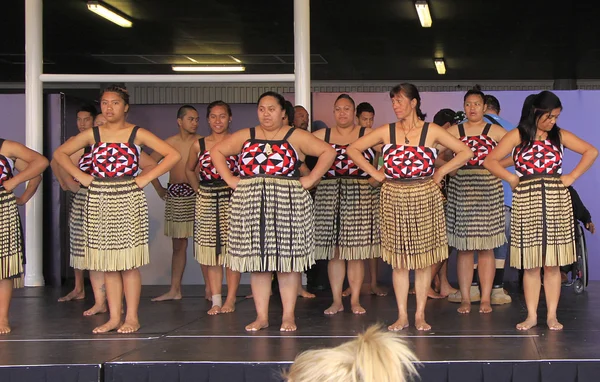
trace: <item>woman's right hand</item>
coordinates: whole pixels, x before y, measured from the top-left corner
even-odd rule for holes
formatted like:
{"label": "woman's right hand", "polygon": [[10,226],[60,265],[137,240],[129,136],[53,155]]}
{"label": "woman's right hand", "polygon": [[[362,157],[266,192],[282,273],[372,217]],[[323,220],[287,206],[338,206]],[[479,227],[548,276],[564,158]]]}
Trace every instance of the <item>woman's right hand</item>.
{"label": "woman's right hand", "polygon": [[233,190],[235,190],[236,189],[238,184],[240,180],[240,177],[238,176],[234,176],[236,177],[233,177],[227,182],[229,187]]}
{"label": "woman's right hand", "polygon": [[77,179],[82,186],[87,187],[91,184],[94,179],[94,178],[92,175],[86,174],[84,176],[78,179]]}
{"label": "woman's right hand", "polygon": [[519,183],[519,178],[517,175],[513,175],[508,181],[508,182],[510,185],[512,190],[514,191],[518,185]]}

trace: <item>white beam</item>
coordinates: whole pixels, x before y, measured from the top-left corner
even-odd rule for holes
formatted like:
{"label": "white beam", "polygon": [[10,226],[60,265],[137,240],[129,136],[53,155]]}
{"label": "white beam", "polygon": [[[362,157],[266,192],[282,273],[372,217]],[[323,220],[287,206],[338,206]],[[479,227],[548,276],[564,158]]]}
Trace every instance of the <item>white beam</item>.
{"label": "white beam", "polygon": [[154,75],[140,75],[132,74],[130,75],[116,74],[40,74],[39,79],[43,82],[97,82],[102,83],[121,82],[144,83],[207,83],[230,82],[240,82],[244,83],[253,82],[294,82],[295,74],[176,74]]}
{"label": "white beam", "polygon": [[[308,112],[310,117],[311,111],[311,83],[310,60],[310,0],[294,0],[294,49],[295,71],[295,103],[304,107]],[[309,117],[309,131],[311,129]]]}
{"label": "white beam", "polygon": [[[43,154],[43,85],[39,77],[42,72],[43,58],[42,7],[42,0],[25,0],[25,94],[26,98],[25,115],[26,146],[38,152]],[[25,286],[44,286],[42,249],[43,243],[43,222],[42,187],[39,187],[35,195],[26,205],[25,247],[27,260],[25,274]]]}

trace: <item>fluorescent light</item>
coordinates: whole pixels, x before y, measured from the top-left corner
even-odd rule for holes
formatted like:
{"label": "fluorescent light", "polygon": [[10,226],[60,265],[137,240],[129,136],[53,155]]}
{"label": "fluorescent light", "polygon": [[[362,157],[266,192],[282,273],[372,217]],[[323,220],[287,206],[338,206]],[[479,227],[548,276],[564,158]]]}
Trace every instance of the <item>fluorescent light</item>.
{"label": "fluorescent light", "polygon": [[434,59],[434,63],[438,74],[442,75],[446,73],[446,69],[445,62],[443,58],[437,58],[439,59]]}
{"label": "fluorescent light", "polygon": [[415,7],[422,27],[431,27],[432,23],[432,19],[430,13],[428,4],[426,0],[417,0],[415,3]]}
{"label": "fluorescent light", "polygon": [[211,66],[193,65],[187,66],[175,65],[171,67],[173,71],[186,72],[241,72],[245,71],[245,66]]}
{"label": "fluorescent light", "polygon": [[89,10],[110,21],[122,27],[127,28],[132,27],[132,22],[111,10],[104,5],[97,1],[88,1],[87,6]]}
{"label": "fluorescent light", "polygon": [[229,57],[237,63],[240,64],[242,63],[242,61],[235,57],[231,55]]}

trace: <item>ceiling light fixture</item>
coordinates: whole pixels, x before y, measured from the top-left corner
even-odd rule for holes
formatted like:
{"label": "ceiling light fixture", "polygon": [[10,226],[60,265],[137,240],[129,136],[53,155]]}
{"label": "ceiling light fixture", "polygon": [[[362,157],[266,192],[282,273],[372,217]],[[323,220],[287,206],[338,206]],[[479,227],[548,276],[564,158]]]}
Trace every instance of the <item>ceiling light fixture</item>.
{"label": "ceiling light fixture", "polygon": [[415,2],[415,7],[422,27],[431,27],[432,23],[432,20],[428,4],[426,0],[418,0],[416,1]]}
{"label": "ceiling light fixture", "polygon": [[122,27],[127,28],[132,27],[132,22],[109,8],[109,6],[105,4],[100,1],[88,1],[87,4],[88,10],[89,10],[106,19]]}
{"label": "ceiling light fixture", "polygon": [[443,58],[435,58],[434,61],[435,67],[438,73],[438,74],[442,75],[446,73],[446,69],[445,62]]}
{"label": "ceiling light fixture", "polygon": [[235,57],[231,55],[228,56],[237,63],[240,64],[242,63],[242,61]]}
{"label": "ceiling light fixture", "polygon": [[172,66],[172,70],[178,72],[241,72],[245,71],[245,66],[213,66],[191,65],[186,66],[178,65]]}

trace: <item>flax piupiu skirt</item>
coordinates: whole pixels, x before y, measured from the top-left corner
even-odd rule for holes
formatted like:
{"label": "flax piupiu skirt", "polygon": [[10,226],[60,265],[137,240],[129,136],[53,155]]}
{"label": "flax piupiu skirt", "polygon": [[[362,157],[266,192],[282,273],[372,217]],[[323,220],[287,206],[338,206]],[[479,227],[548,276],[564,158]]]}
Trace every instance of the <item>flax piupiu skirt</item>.
{"label": "flax piupiu skirt", "polygon": [[227,251],[227,241],[229,229],[230,201],[232,190],[224,181],[217,181],[213,182],[206,182],[200,183],[199,193],[196,197],[195,217],[194,228],[195,257],[198,262],[203,265],[212,266],[222,265]]}

